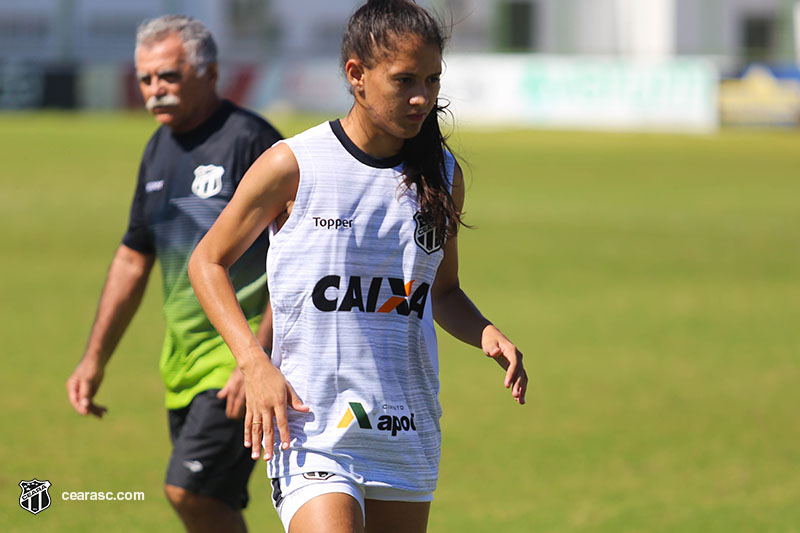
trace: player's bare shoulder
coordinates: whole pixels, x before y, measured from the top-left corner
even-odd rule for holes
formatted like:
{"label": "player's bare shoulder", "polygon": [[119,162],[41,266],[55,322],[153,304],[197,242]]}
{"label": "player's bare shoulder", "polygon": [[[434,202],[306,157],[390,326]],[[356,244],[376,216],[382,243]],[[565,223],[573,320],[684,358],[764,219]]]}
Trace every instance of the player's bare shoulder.
{"label": "player's bare shoulder", "polygon": [[280,205],[279,210],[283,211],[294,201],[299,181],[299,166],[292,150],[283,143],[278,143],[262,153],[244,175],[240,188],[245,188],[246,194],[262,205],[268,204],[272,206]]}
{"label": "player's bare shoulder", "polygon": [[256,174],[259,180],[268,183],[274,182],[278,185],[294,182],[295,186],[299,178],[299,167],[294,154],[287,144],[283,143],[277,143],[262,154],[253,164],[246,174]]}

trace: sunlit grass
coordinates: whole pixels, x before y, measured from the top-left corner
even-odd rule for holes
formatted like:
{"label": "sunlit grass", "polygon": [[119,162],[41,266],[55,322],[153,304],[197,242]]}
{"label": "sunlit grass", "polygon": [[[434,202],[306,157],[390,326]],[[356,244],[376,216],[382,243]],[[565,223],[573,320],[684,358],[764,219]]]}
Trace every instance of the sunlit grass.
{"label": "sunlit grass", "polygon": [[[800,135],[793,132],[725,132],[712,136],[687,136],[508,131],[462,131],[452,138],[467,175],[467,221],[477,227],[460,233],[461,283],[474,300],[522,349],[531,380],[528,406],[516,406],[502,385],[502,371],[477,351],[440,334],[444,445],[440,484],[430,518],[431,532],[797,531],[800,520],[799,382],[800,324],[800,179]],[[0,497],[0,529],[7,531],[178,530],[179,524],[160,492],[169,446],[157,362],[163,332],[158,279],[152,280],[144,304],[111,363],[98,400],[111,408],[104,421],[81,419],[68,406],[63,384],[82,352],[108,263],[125,227],[140,155],[155,123],[143,112],[129,115],[16,114],[1,116],[0,294],[3,349]],[[262,465],[252,478],[248,520],[253,531],[277,531],[280,527],[270,504]],[[35,517],[18,508],[19,481],[35,477],[52,481],[53,507]],[[141,490],[146,502],[62,502],[60,491]],[[274,122],[289,135],[325,118],[280,116]]]}

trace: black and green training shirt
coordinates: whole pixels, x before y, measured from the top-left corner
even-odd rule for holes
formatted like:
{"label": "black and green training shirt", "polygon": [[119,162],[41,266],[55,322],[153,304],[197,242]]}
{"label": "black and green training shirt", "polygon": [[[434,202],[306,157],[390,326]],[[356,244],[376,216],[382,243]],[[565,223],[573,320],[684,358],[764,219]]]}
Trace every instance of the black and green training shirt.
{"label": "black and green training shirt", "polygon": [[[203,124],[185,134],[175,134],[166,126],[159,127],[146,146],[140,167],[138,181],[131,209],[129,226],[122,242],[136,251],[155,255],[161,266],[163,282],[163,312],[166,322],[166,333],[159,368],[166,387],[166,405],[170,410],[185,407],[198,392],[224,386],[235,364],[231,353],[201,308],[188,279],[187,268],[191,253],[231,198],[243,175],[260,154],[282,137],[265,119],[224,100],[218,110]],[[267,238],[264,233],[230,269],[230,276],[245,315],[254,329],[260,321],[267,297],[265,266]]]}

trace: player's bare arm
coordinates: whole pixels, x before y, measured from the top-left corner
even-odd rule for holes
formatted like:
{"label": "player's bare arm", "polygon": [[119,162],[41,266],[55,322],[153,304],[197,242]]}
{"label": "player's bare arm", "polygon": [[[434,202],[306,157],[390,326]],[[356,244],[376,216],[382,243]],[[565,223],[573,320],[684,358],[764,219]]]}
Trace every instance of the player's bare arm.
{"label": "player's bare arm", "polygon": [[[221,389],[217,395],[218,398],[226,400],[226,417],[233,419],[240,419],[244,417],[246,408],[244,377],[238,365],[233,371],[225,386]],[[262,318],[256,333],[256,337],[260,344],[268,355],[271,353],[272,343],[272,312],[270,304],[268,300],[263,313]]]}
{"label": "player's bare arm", "polygon": [[[431,291],[432,305],[435,320],[444,330],[463,342],[482,349],[486,355],[493,358],[506,372],[504,386],[511,389],[512,395],[518,403],[524,404],[528,378],[522,362],[522,354],[510,340],[483,315],[460,287],[458,272],[458,253],[457,234],[445,242],[443,259],[440,265]],[[452,195],[458,211],[462,213],[464,202],[464,185],[463,174],[460,167],[456,166],[453,177],[453,186]]]}
{"label": "player's bare arm", "polygon": [[[279,144],[264,152],[246,173],[233,198],[192,254],[189,264],[189,277],[200,302],[210,319],[230,348],[245,379],[246,412],[245,417],[245,446],[251,447],[254,459],[261,455],[261,434],[271,443],[274,437],[274,419],[284,447],[288,447],[290,438],[286,413],[287,404],[300,411],[308,411],[279,370],[272,365],[245,319],[228,276],[228,269],[246,250],[268,225],[282,213],[290,212],[299,181],[299,169],[291,150],[283,144]],[[265,459],[271,458],[272,449],[268,446],[264,454]]]}

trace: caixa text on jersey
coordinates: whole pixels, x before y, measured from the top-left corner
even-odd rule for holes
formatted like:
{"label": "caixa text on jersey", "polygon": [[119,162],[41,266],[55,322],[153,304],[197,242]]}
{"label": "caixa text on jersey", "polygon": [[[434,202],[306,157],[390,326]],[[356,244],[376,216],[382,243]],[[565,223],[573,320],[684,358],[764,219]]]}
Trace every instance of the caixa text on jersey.
{"label": "caixa text on jersey", "polygon": [[[421,320],[423,316],[430,285],[424,282],[420,283],[414,288],[415,279],[407,282],[402,279],[387,277],[374,277],[367,283],[359,276],[350,276],[346,287],[342,288],[342,277],[338,275],[328,275],[319,280],[313,289],[312,298],[315,307],[321,311],[327,312],[356,310],[369,313],[390,313],[394,310],[398,315],[408,316],[414,311]],[[382,288],[388,287],[392,295],[387,299],[381,297]]]}

